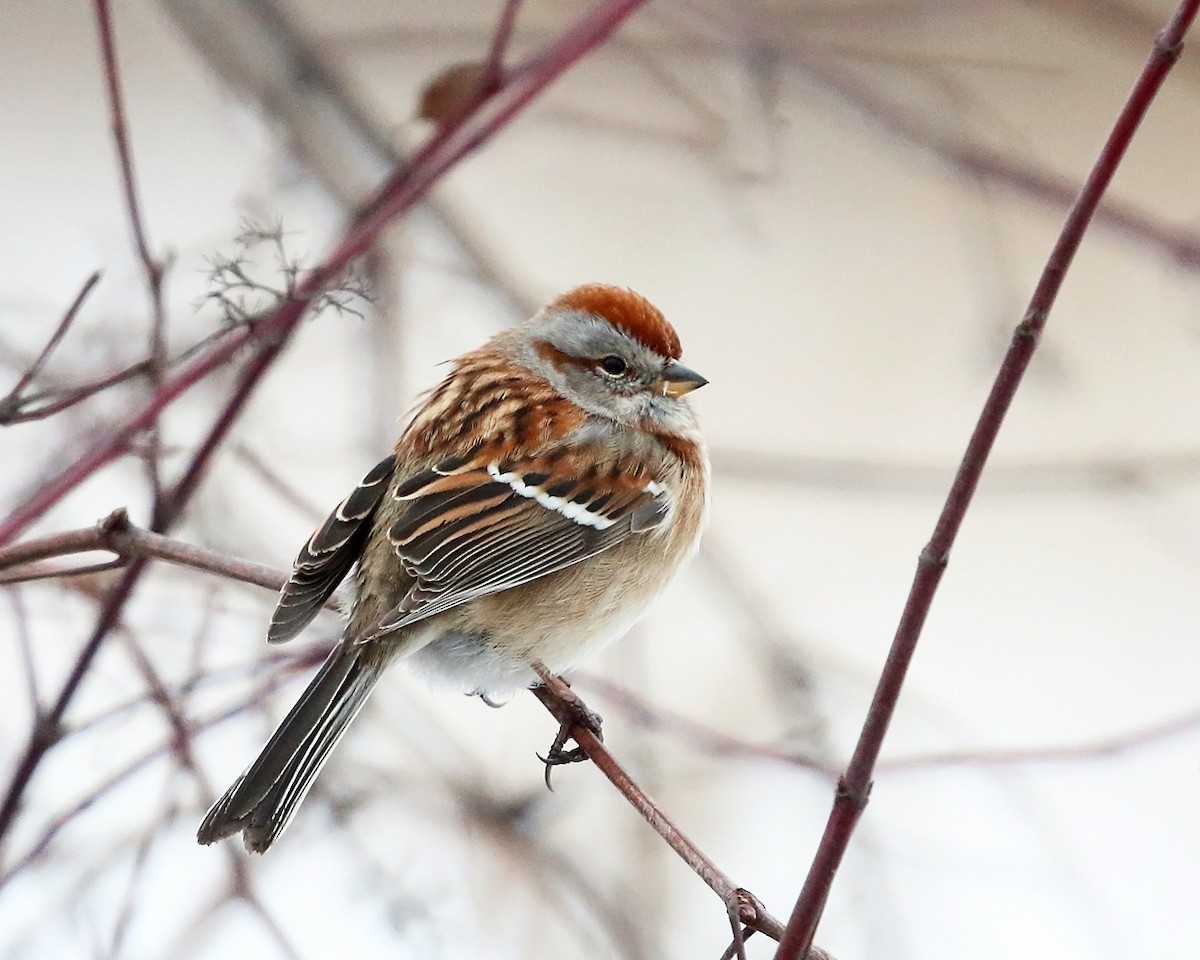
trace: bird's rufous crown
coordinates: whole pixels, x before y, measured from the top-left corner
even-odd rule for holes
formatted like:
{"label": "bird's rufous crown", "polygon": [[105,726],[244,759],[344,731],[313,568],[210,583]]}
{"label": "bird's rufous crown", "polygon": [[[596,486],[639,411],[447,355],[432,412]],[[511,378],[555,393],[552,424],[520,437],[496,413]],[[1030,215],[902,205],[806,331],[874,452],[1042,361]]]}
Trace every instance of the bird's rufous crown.
{"label": "bird's rufous crown", "polygon": [[549,309],[574,309],[600,316],[653,351],[667,358],[678,360],[682,352],[680,340],[674,329],[659,310],[643,297],[631,290],[604,284],[589,284],[575,288],[549,304]]}

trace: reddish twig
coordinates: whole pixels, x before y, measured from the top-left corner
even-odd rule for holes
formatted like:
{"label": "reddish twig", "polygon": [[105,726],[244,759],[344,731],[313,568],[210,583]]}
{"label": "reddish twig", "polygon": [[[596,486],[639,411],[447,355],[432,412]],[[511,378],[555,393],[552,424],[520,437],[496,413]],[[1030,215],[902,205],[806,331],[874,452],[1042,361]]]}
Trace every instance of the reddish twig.
{"label": "reddish twig", "polygon": [[[548,671],[542,664],[536,662],[532,665],[543,682],[531,691],[561,724],[572,724],[567,733],[613,785],[680,857],[720,898],[728,911],[732,922],[739,923],[747,929],[761,932],[776,940],[784,928],[752,893],[735,885],[670,819],[658,804],[646,794],[615,759],[592,729],[578,721],[581,711],[586,712],[586,708],[576,694],[558,677]],[[818,948],[812,948],[808,960],[824,960],[829,956]]]}
{"label": "reddish twig", "polygon": [[522,0],[504,0],[504,6],[490,47],[481,82],[482,89],[489,94],[499,87],[503,80],[504,72],[504,59]]}
{"label": "reddish twig", "polygon": [[[165,309],[163,299],[164,264],[151,255],[137,188],[114,38],[109,0],[94,0],[111,126],[121,173],[121,182],[136,255],[142,266],[151,306],[148,371],[152,390],[160,385],[166,369]],[[153,528],[160,529],[164,503],[160,472],[160,430],[156,421],[148,430],[148,448],[143,458],[153,497]]]}
{"label": "reddish twig", "polygon": [[953,545],[1007,411],[1033,355],[1067,271],[1099,203],[1150,104],[1180,54],[1183,37],[1196,16],[1200,0],[1183,0],[1164,30],[1156,37],[1153,49],[1068,216],[1003,361],[978,420],[928,545],[921,552],[914,580],[856,748],[838,786],[833,807],[816,854],[776,955],[776,960],[797,960],[811,944],[835,874],[869,795],[874,768],[920,634]]}
{"label": "reddish twig", "polygon": [[121,181],[136,253],[144,269],[156,316],[156,326],[161,326],[162,308],[162,265],[151,256],[137,192],[120,79],[108,0],[94,0],[111,124],[121,172]]}

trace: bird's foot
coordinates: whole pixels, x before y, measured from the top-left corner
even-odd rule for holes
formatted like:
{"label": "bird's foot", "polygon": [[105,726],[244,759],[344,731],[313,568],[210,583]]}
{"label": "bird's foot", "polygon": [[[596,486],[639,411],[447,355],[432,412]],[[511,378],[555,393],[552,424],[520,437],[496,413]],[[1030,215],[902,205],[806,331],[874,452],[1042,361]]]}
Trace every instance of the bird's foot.
{"label": "bird's foot", "polygon": [[566,741],[574,739],[572,730],[581,727],[592,733],[599,741],[603,742],[602,717],[588,707],[570,688],[569,682],[561,677],[553,677],[551,682],[541,684],[535,691],[545,703],[548,699],[553,701],[552,710],[555,716],[560,722],[560,727],[546,755],[537,757],[545,764],[545,783],[552,791],[551,774],[554,767],[583,761],[589,759],[586,749],[576,741],[576,746],[566,750]]}

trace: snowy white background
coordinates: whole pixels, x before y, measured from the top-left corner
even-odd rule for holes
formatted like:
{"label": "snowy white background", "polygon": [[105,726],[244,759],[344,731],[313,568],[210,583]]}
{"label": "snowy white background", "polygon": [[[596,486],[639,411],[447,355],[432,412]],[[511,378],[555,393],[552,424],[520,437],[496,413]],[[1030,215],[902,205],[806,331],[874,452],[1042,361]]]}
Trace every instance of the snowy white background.
{"label": "snowy white background", "polygon": [[[696,398],[717,467],[713,520],[706,550],[629,640],[589,663],[577,687],[604,715],[611,748],[723,870],[786,918],[829,810],[831,782],[783,762],[707,752],[693,735],[651,729],[604,692],[603,678],[732,737],[843,763],[851,750],[913,573],[984,394],[1063,217],[1063,206],[963,161],[986,151],[1073,188],[1085,174],[1172,3],[662,1],[652,4],[438,189],[435,201],[390,230],[377,315],[310,319],[256,396],[175,535],[282,568],[318,519],[388,447],[398,419],[444,361],[563,289],[588,280],[619,282],[649,295],[681,331],[687,361],[712,381]],[[1185,717],[1200,708],[1200,65],[1195,44],[1167,84],[1115,183],[1112,198],[1140,219],[1098,223],[1086,239],[964,528],[918,651],[869,807],[830,902],[818,941],[840,958],[1194,958],[1200,950],[1200,724],[1105,754],[986,763],[991,754],[1093,746]],[[448,691],[429,691],[401,668],[381,687],[279,847],[248,865],[257,909],[228,897],[232,853],[192,842],[206,794],[168,761],[151,764],[70,822],[43,857],[0,888],[0,957],[719,957],[729,933],[720,905],[590,768],[565,769],[548,795],[536,759],[554,725],[529,696],[497,712]],[[201,308],[206,256],[231,250],[242,219],[282,220],[291,252],[317,260],[379,174],[378,160],[328,138],[323,119],[264,105],[230,65],[245,55],[265,74],[284,69],[242,21],[252,4],[132,0],[113,5],[138,177],[153,248],[172,257],[167,288],[171,345],[178,351],[211,330],[216,316]],[[105,275],[46,376],[68,385],[141,358],[146,302],[120,195],[90,5],[11,0],[0,8],[0,343],[0,393],[15,381],[91,270]],[[411,105],[431,74],[485,50],[498,2],[326,3],[298,0],[280,8],[385,137],[400,148],[419,142]],[[145,581],[67,719],[76,726],[143,691],[129,661],[132,637],[170,680],[186,676],[198,638],[210,670],[259,656],[271,595],[159,565]],[[5,779],[29,730],[16,610],[23,607],[42,693],[55,691],[94,621],[95,597],[49,580],[0,602],[0,770]],[[67,739],[40,768],[2,862],[7,870],[50,821],[167,733],[161,714],[145,704]],[[145,393],[134,385],[48,421],[0,430],[0,506],[5,513]],[[220,789],[244,766],[304,683],[297,675],[267,705],[196,740],[208,787]],[[144,524],[147,500],[137,464],[105,469],[26,535],[85,526],[122,504]],[[223,374],[192,391],[164,420],[168,443],[193,443],[230,385]],[[564,0],[529,0],[514,42],[526,54],[584,8]],[[235,704],[248,688],[237,678],[203,685],[187,703],[197,716]],[[252,465],[257,458],[279,473],[311,507],[286,502]],[[972,760],[923,766],[914,760],[951,752]],[[332,615],[311,630],[315,641],[337,635]]]}

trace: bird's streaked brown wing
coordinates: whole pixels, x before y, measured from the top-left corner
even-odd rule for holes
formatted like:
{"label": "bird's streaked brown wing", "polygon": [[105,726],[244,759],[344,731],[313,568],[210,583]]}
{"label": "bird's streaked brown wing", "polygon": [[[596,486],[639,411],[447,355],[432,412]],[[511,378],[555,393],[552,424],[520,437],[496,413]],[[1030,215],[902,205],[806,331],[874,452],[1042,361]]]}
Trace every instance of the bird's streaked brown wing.
{"label": "bird's streaked brown wing", "polygon": [[527,583],[605,551],[630,536],[660,527],[672,508],[670,497],[636,461],[614,458],[610,452],[584,445],[560,448],[518,461],[445,460],[399,484],[395,496],[409,507],[388,533],[400,560],[415,582],[400,604],[364,640],[368,640],[432,616],[470,600]]}
{"label": "bird's streaked brown wing", "polygon": [[371,518],[382,500],[395,469],[396,459],[393,454],[380,462],[363,478],[355,489],[329,516],[310,538],[295,560],[292,575],[282,589],[269,627],[267,639],[272,643],[281,643],[294,637],[313,619],[359,557],[370,529]]}

